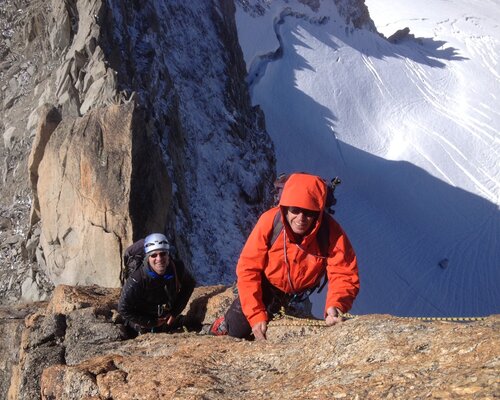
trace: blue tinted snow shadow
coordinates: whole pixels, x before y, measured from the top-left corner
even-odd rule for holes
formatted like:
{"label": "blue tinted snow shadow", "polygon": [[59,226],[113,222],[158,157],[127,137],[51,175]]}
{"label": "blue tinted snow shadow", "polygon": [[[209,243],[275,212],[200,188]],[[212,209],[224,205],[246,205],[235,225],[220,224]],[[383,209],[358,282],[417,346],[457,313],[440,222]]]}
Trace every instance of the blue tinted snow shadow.
{"label": "blue tinted snow shadow", "polygon": [[[307,171],[327,177],[340,176],[343,181],[337,192],[339,200],[336,217],[348,234],[358,255],[361,280],[361,291],[354,305],[353,313],[386,313],[403,316],[483,316],[500,312],[500,213],[498,205],[465,190],[450,185],[431,175],[421,168],[405,161],[390,161],[356,148],[338,140],[333,129],[338,116],[297,89],[292,68],[268,69],[266,79],[288,81],[290,85],[279,85],[273,89],[273,97],[263,97],[258,99],[265,113],[268,130],[275,144],[278,172]],[[442,44],[430,40],[421,53],[407,46],[389,44],[381,38],[371,38],[380,45],[373,50],[364,42],[353,40],[351,44],[367,55],[378,57],[407,57],[434,67],[444,66],[435,59],[458,59],[454,51],[441,51]],[[317,316],[321,316],[325,292],[314,298],[314,309]],[[294,68],[312,68],[307,62],[294,59]],[[275,98],[281,99],[280,107],[290,112],[281,114],[272,110],[277,106]],[[330,40],[325,35],[315,32],[320,40]],[[288,46],[300,44],[300,37],[296,36],[295,41]],[[411,46],[424,46],[413,42]],[[281,53],[286,55],[287,47]]]}

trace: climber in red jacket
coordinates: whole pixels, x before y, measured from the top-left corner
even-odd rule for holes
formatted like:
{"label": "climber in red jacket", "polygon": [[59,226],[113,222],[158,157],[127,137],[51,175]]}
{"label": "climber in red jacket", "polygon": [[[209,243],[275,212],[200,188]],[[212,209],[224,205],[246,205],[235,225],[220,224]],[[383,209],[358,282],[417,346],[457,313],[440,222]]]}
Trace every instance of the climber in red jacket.
{"label": "climber in red jacket", "polygon": [[[215,335],[228,334],[235,337],[246,338],[252,333],[257,340],[266,339],[267,324],[272,314],[302,295],[309,289],[317,286],[322,277],[326,273],[328,285],[324,315],[327,326],[343,321],[340,314],[349,311],[359,290],[359,280],[356,256],[347,236],[340,226],[328,213],[324,212],[327,190],[325,182],[317,176],[299,173],[290,175],[283,189],[278,206],[269,210],[262,215],[251,233],[242,251],[236,268],[238,296],[224,316],[217,319],[210,329],[210,333]],[[283,228],[273,243],[269,243],[274,227],[276,218],[280,218]],[[321,235],[327,231],[326,250],[322,251]]]}

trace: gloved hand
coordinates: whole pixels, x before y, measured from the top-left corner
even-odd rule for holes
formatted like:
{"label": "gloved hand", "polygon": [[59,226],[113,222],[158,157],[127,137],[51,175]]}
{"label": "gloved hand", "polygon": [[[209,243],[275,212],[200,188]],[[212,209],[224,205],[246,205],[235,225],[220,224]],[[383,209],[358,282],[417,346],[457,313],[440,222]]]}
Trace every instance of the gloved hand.
{"label": "gloved hand", "polygon": [[265,321],[261,321],[263,322],[259,322],[252,327],[252,331],[254,335],[256,340],[265,340],[267,339],[266,335],[267,327],[267,322]]}
{"label": "gloved hand", "polygon": [[340,316],[339,311],[337,308],[333,307],[329,307],[327,310],[327,314],[325,317],[325,321],[327,326],[332,326],[336,324],[344,321],[344,318]]}

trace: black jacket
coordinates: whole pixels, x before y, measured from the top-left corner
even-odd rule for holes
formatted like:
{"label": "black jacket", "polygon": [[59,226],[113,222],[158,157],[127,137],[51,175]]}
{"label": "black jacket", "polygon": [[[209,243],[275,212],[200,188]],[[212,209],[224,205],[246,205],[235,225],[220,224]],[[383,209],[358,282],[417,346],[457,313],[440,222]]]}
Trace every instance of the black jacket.
{"label": "black jacket", "polygon": [[152,271],[146,261],[128,278],[122,290],[118,306],[118,311],[127,322],[134,325],[138,325],[143,328],[151,328],[155,326],[158,317],[169,314],[175,317],[182,312],[188,301],[195,287],[195,280],[185,268],[182,262],[171,260],[166,273],[164,276],[159,276]]}

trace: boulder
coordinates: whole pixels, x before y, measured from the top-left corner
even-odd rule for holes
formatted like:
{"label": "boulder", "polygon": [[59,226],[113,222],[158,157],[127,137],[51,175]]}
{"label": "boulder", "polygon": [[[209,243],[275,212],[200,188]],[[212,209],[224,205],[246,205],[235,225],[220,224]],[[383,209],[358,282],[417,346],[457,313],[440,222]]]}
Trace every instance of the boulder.
{"label": "boulder", "polygon": [[34,221],[41,219],[40,245],[43,252],[43,258],[38,264],[44,265],[51,280],[56,284],[60,283],[86,285],[98,284],[104,287],[118,287],[121,281],[122,265],[121,253],[133,240],[133,232],[164,230],[171,193],[170,182],[163,164],[161,153],[144,128],[140,113],[133,102],[123,105],[113,105],[93,110],[82,117],[62,119],[50,133],[50,122],[40,124],[33,147],[30,168],[34,198]]}

